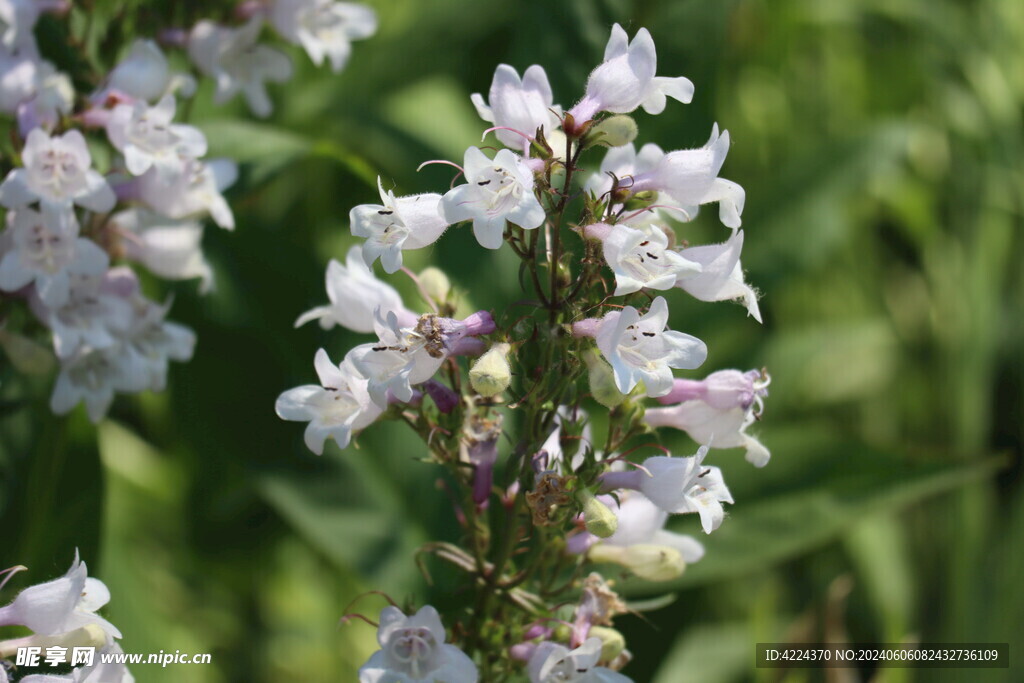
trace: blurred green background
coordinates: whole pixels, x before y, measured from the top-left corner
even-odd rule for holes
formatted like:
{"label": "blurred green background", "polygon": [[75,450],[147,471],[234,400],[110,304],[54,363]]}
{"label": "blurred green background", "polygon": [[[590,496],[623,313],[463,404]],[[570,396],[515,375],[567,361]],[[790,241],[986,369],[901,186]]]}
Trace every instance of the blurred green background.
{"label": "blurred green background", "polygon": [[[1024,647],[1022,443],[1022,199],[1024,187],[1024,4],[1017,0],[660,0],[616,1],[376,0],[381,33],[356,47],[348,68],[336,77],[295,50],[296,81],[271,90],[277,108],[271,120],[256,123],[238,106],[215,110],[206,81],[191,114],[219,154],[242,162],[241,180],[228,194],[240,226],[233,235],[211,226],[204,242],[216,272],[216,292],[199,298],[194,283],[147,283],[149,295],[175,294],[172,318],[196,329],[199,341],[193,362],[173,366],[166,394],[118,399],[109,419],[94,429],[80,410],[65,420],[46,415],[50,380],[29,382],[4,369],[0,391],[0,566],[29,565],[4,594],[65,572],[76,546],[114,595],[106,614],[125,633],[124,650],[211,652],[213,666],[135,667],[139,682],[347,682],[376,645],[371,626],[337,624],[350,600],[370,588],[441,604],[452,582],[426,587],[412,563],[412,550],[428,538],[453,538],[450,510],[429,466],[414,461],[422,447],[400,424],[377,425],[360,437],[359,448],[313,456],[302,446],[302,426],[275,418],[272,404],[281,390],[313,380],[313,351],[324,345],[336,359],[363,337],[291,325],[300,312],[326,301],[322,278],[329,258],[342,258],[350,243],[348,209],[376,199],[375,175],[402,194],[447,189],[450,168],[415,169],[424,159],[458,159],[483,130],[468,95],[487,91],[496,64],[545,66],[560,104],[572,105],[602,53],[611,22],[652,30],[663,76],[687,75],[696,85],[695,100],[654,117],[639,112],[640,139],[669,149],[702,145],[716,120],[735,141],[722,174],[747,188],[744,267],[762,296],[763,328],[736,306],[671,297],[674,325],[709,342],[707,369],[768,367],[774,380],[758,435],[774,454],[768,468],[755,471],[738,452],[715,452],[736,500],[722,529],[706,539],[707,556],[673,585],[633,586],[639,597],[673,593],[676,601],[657,612],[618,620],[637,659],[626,670],[637,682],[822,680],[822,672],[754,670],[754,642],[1008,641],[1015,661]],[[511,253],[483,254],[464,228],[405,258],[414,269],[436,264],[450,274],[468,305],[500,309],[518,296]],[[828,681],[1021,681],[1017,671],[864,670]],[[726,239],[712,208],[685,229],[693,244]],[[354,608],[372,615],[385,603],[371,596]],[[405,278],[393,278],[413,307],[417,299]],[[675,529],[698,534],[697,520],[681,519]],[[691,442],[672,437],[675,451],[692,452]]]}

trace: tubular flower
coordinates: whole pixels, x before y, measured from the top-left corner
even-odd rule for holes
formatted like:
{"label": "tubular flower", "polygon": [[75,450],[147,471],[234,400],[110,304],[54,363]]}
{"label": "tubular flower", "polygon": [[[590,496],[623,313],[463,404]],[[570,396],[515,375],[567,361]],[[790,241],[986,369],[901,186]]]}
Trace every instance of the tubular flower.
{"label": "tubular flower", "polygon": [[392,274],[402,267],[402,250],[422,248],[434,243],[449,225],[439,210],[441,195],[434,193],[421,194],[396,198],[392,191],[385,192],[378,176],[378,185],[382,205],[358,205],[350,211],[351,232],[354,236],[368,238],[363,246],[362,253],[367,266],[371,266],[379,258],[385,271]]}
{"label": "tubular flower", "polygon": [[568,112],[578,125],[591,119],[600,111],[623,114],[629,113],[641,106],[650,114],[660,114],[666,106],[667,96],[686,104],[692,100],[694,89],[693,83],[685,77],[669,78],[655,76],[657,62],[654,42],[647,29],[641,28],[630,43],[625,31],[619,24],[615,24],[605,50],[603,63],[594,69],[589,76],[584,97]]}
{"label": "tubular flower", "polygon": [[767,375],[756,371],[745,373],[733,370],[715,372],[700,384],[677,379],[672,391],[661,400],[683,400],[669,407],[647,409],[643,419],[652,427],[669,426],[686,432],[696,441],[714,448],[742,447],[746,449],[746,459],[757,467],[763,467],[770,460],[770,452],[754,437],[746,433],[746,428],[759,418],[770,379]]}
{"label": "tubular flower", "polygon": [[360,4],[327,0],[274,0],[270,13],[270,19],[278,33],[289,42],[301,45],[315,65],[320,66],[326,58],[330,62],[333,71],[338,72],[345,67],[351,52],[351,41],[369,38],[377,32],[377,17],[372,9]]}
{"label": "tubular flower", "polygon": [[525,229],[533,229],[542,225],[546,214],[533,192],[534,182],[533,174],[522,162],[521,157],[506,149],[500,150],[492,161],[478,147],[469,147],[465,153],[464,168],[467,183],[454,188],[444,195],[441,205],[442,214],[451,223],[472,220],[474,234],[482,247],[495,250],[501,247],[506,221]]}
{"label": "tubular flower", "polygon": [[641,316],[631,305],[607,314],[599,320],[588,319],[574,324],[573,331],[578,336],[592,336],[596,338],[598,347],[613,369],[616,385],[623,394],[629,394],[639,382],[644,381],[647,396],[655,397],[665,395],[671,390],[673,378],[671,368],[692,369],[703,364],[708,350],[703,342],[690,335],[666,329],[668,320],[668,307],[664,297],[656,297],[646,315]]}
{"label": "tubular flower", "polygon": [[652,170],[636,175],[631,189],[635,192],[650,191],[664,192],[681,206],[695,206],[709,203],[718,202],[720,219],[723,224],[731,228],[738,228],[741,224],[740,216],[744,207],[745,193],[742,187],[731,181],[717,177],[726,157],[729,147],[729,135],[727,130],[720,134],[716,123],[708,141],[702,148],[667,152]]}
{"label": "tubular flower", "polygon": [[377,638],[381,648],[359,669],[359,683],[434,683],[439,680],[448,683],[476,683],[478,676],[476,667],[467,655],[453,645],[445,644],[446,635],[437,610],[428,605],[421,608],[415,615],[407,616],[396,607],[388,606],[381,612]]}
{"label": "tubular flower", "polygon": [[38,200],[44,212],[70,211],[74,203],[96,212],[105,212],[112,209],[116,201],[114,193],[101,174],[91,168],[92,160],[84,138],[78,130],[71,130],[60,136],[51,136],[38,128],[29,133],[21,156],[26,167],[13,169],[0,186],[0,204],[8,208],[20,208]]}
{"label": "tubular flower", "polygon": [[523,152],[529,149],[530,140],[514,132],[514,130],[533,137],[539,127],[549,134],[559,126],[560,107],[553,104],[553,94],[545,71],[540,65],[533,65],[526,69],[521,79],[515,68],[502,63],[496,69],[490,89],[487,104],[480,94],[473,94],[471,99],[481,118],[499,127],[513,129],[496,131],[497,138],[507,147]]}
{"label": "tubular flower", "polygon": [[343,450],[348,446],[353,433],[371,424],[383,410],[371,401],[367,389],[367,380],[360,375],[347,357],[339,366],[332,363],[325,349],[318,349],[314,363],[321,385],[305,385],[288,390],[281,394],[277,400],[275,410],[278,416],[285,420],[309,422],[304,435],[306,446],[315,454],[322,455],[326,439],[333,438]]}
{"label": "tubular flower", "polygon": [[302,314],[294,324],[298,327],[312,320],[318,320],[322,329],[331,329],[336,324],[359,333],[370,333],[374,331],[374,312],[378,307],[384,312],[394,312],[404,326],[415,325],[416,315],[404,307],[401,297],[393,287],[375,277],[372,271],[365,263],[361,246],[350,247],[344,266],[332,259],[329,264],[326,275],[326,288],[330,305],[316,307]]}

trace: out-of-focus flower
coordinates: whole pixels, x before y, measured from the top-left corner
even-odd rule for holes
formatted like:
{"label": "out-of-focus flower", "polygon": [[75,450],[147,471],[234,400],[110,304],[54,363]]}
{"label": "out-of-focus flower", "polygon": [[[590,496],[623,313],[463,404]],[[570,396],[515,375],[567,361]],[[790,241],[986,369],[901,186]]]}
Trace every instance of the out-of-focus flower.
{"label": "out-of-focus flower", "polygon": [[387,607],[381,612],[377,638],[381,648],[359,669],[359,683],[433,683],[438,680],[447,683],[476,683],[478,676],[477,668],[466,654],[453,645],[445,644],[445,632],[436,609],[428,605],[420,609],[415,615],[407,616],[396,607]]}
{"label": "out-of-focus flower", "polygon": [[52,11],[62,11],[68,7],[69,3],[62,0],[0,0],[0,45],[9,50],[34,55],[38,54],[33,31],[39,17],[43,12]]}
{"label": "out-of-focus flower", "polygon": [[316,307],[302,314],[295,322],[296,328],[312,320],[318,320],[322,329],[330,329],[336,324],[356,332],[369,333],[374,331],[374,311],[378,308],[384,312],[394,312],[402,325],[414,325],[417,317],[414,313],[405,308],[400,295],[393,287],[375,277],[371,269],[365,264],[361,246],[355,244],[348,252],[344,266],[334,259],[330,261],[326,273],[326,288],[330,305]]}
{"label": "out-of-focus flower", "polygon": [[165,55],[154,41],[138,39],[133,43],[128,55],[116,65],[109,75],[107,88],[93,99],[102,99],[108,92],[113,91],[135,98],[151,102],[155,101],[167,94],[177,92],[187,97],[194,93],[196,85],[194,79],[189,75],[172,73]]}
{"label": "out-of-focus flower", "polygon": [[48,307],[57,308],[68,302],[72,276],[100,276],[107,270],[109,259],[106,253],[92,241],[78,236],[79,228],[73,212],[41,214],[31,209],[23,208],[8,213],[8,228],[4,236],[10,241],[11,247],[0,260],[0,290],[15,291],[33,282],[41,301]]}
{"label": "out-of-focus flower", "polygon": [[126,257],[143,264],[153,273],[165,279],[176,280],[200,278],[200,292],[205,293],[211,290],[213,282],[213,274],[210,266],[203,256],[201,245],[203,226],[199,221],[192,219],[174,219],[140,208],[123,211],[111,217],[110,224],[122,230],[122,244]]}
{"label": "out-of-focus flower", "polygon": [[684,77],[671,78],[655,76],[657,68],[656,51],[653,39],[645,28],[641,28],[630,43],[625,31],[619,24],[615,24],[605,50],[603,63],[594,69],[589,76],[584,97],[568,112],[579,125],[591,119],[600,111],[623,114],[629,113],[641,106],[650,114],[659,114],[665,109],[667,96],[684,103],[691,102],[694,90],[693,83]]}
{"label": "out-of-focus flower", "polygon": [[255,115],[268,117],[274,108],[266,90],[266,82],[285,82],[291,78],[292,66],[287,56],[275,49],[257,43],[263,23],[261,17],[254,17],[240,28],[228,28],[206,20],[198,22],[193,28],[188,38],[188,52],[192,60],[201,72],[214,79],[216,84],[215,103],[222,104],[241,92]]}
{"label": "out-of-focus flower", "polygon": [[351,41],[369,38],[377,31],[377,17],[372,9],[361,4],[328,0],[274,0],[270,13],[270,20],[280,35],[290,42],[301,45],[317,67],[322,64],[325,58],[330,61],[333,71],[338,72],[344,67],[351,53]]}
{"label": "out-of-focus flower", "polygon": [[116,202],[114,193],[101,174],[91,168],[92,160],[84,138],[78,130],[71,130],[60,136],[51,136],[37,127],[29,133],[22,154],[24,168],[13,169],[0,186],[0,203],[9,208],[20,208],[38,200],[44,213],[48,211],[70,211],[74,203],[94,211],[103,212],[111,210]]}
{"label": "out-of-focus flower", "polygon": [[474,233],[481,246],[490,249],[499,249],[502,243],[506,221],[525,229],[537,229],[544,221],[546,214],[533,192],[534,184],[533,174],[523,163],[521,157],[507,149],[499,150],[494,159],[489,159],[478,147],[469,147],[464,156],[464,171],[467,183],[454,188],[444,195],[441,205],[442,213],[450,223],[472,220]]}
{"label": "out-of-focus flower", "polygon": [[162,97],[156,105],[150,106],[144,101],[137,101],[133,104],[119,104],[112,110],[106,128],[111,143],[116,149],[124,154],[126,167],[132,175],[143,175],[151,168],[155,169],[157,179],[171,183],[184,171],[183,161],[197,159],[207,152],[207,142],[204,135],[196,127],[172,123],[176,108],[174,96],[168,93]]}
{"label": "out-of-focus flower", "polygon": [[283,392],[277,400],[275,408],[277,415],[283,419],[309,423],[305,432],[305,444],[316,455],[322,455],[326,439],[333,438],[341,448],[347,448],[353,433],[371,424],[383,410],[372,402],[367,391],[367,380],[359,374],[348,358],[338,365],[332,363],[325,349],[318,349],[314,363],[321,385],[305,385]]}
{"label": "out-of-focus flower", "polygon": [[[481,118],[499,127],[512,129],[533,138],[538,128],[543,127],[546,135],[555,130],[559,125],[561,108],[553,104],[553,94],[544,68],[536,64],[527,68],[521,80],[516,69],[506,64],[501,64],[496,69],[488,96],[489,103],[484,102],[482,95],[473,93],[471,99]],[[506,146],[522,152],[529,150],[530,140],[510,130],[496,130],[496,137]]]}
{"label": "out-of-focus flower", "polygon": [[385,191],[378,176],[378,185],[382,205],[371,204],[355,206],[350,212],[351,231],[354,236],[367,238],[361,250],[367,266],[371,266],[379,257],[385,271],[392,274],[402,267],[402,250],[422,248],[434,243],[450,224],[440,213],[441,195],[434,193],[395,197],[393,191]]}
{"label": "out-of-focus flower", "polygon": [[237,178],[237,165],[229,159],[216,159],[205,162],[194,160],[185,161],[183,171],[169,182],[159,177],[154,168],[138,178],[137,189],[139,197],[156,211],[172,218],[181,219],[209,214],[220,227],[231,230],[235,227],[234,216],[222,192],[233,184]]}

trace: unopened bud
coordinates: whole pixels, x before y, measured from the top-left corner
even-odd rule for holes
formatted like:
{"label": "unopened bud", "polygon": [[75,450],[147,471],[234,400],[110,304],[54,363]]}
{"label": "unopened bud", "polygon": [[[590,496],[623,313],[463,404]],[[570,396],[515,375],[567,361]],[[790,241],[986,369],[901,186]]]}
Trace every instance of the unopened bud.
{"label": "unopened bud", "polygon": [[619,147],[631,143],[636,139],[638,132],[638,126],[632,117],[624,114],[619,114],[604,119],[591,129],[589,135],[593,137],[594,143],[608,147]]}
{"label": "unopened bud", "polygon": [[418,276],[419,283],[424,292],[436,302],[441,303],[446,301],[451,289],[451,284],[449,279],[445,273],[436,267],[431,266],[420,272]]}
{"label": "unopened bud", "polygon": [[644,544],[638,544],[626,547],[613,546],[603,543],[592,546],[588,554],[592,561],[618,564],[625,567],[641,578],[651,581],[667,581],[681,576],[686,566],[678,550],[667,546]]}
{"label": "unopened bud", "polygon": [[616,387],[612,368],[595,349],[589,349],[583,353],[583,359],[587,366],[590,390],[595,400],[602,405],[610,409],[620,405],[626,397]]}
{"label": "unopened bud", "polygon": [[582,489],[579,494],[583,507],[585,525],[588,532],[600,538],[607,538],[613,535],[617,528],[618,520],[616,516],[605,504],[600,501],[588,489]]}
{"label": "unopened bud", "polygon": [[624,636],[618,631],[610,627],[598,626],[591,626],[588,632],[588,637],[598,637],[602,643],[602,648],[599,661],[604,662],[610,662],[616,659],[625,649],[626,642]]}
{"label": "unopened bud", "polygon": [[496,343],[474,363],[469,373],[471,385],[476,392],[485,397],[492,397],[506,390],[511,382],[511,371],[507,356],[510,350],[510,345],[506,343]]}
{"label": "unopened bud", "polygon": [[21,373],[31,375],[39,375],[51,372],[55,364],[55,357],[50,350],[22,335],[0,328],[0,345],[10,360],[12,365]]}

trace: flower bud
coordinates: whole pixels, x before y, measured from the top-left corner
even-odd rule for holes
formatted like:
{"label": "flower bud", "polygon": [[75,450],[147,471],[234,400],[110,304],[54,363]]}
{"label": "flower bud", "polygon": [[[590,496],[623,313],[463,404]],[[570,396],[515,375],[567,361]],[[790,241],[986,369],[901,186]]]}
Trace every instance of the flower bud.
{"label": "flower bud", "polygon": [[612,628],[601,626],[591,626],[588,633],[588,637],[598,637],[602,642],[602,648],[599,661],[604,662],[610,662],[618,657],[625,649],[625,638],[620,632]]}
{"label": "flower bud", "polygon": [[607,538],[614,534],[617,528],[618,520],[616,516],[605,504],[600,501],[588,489],[582,489],[579,494],[582,503],[585,525],[588,532],[600,538]]}
{"label": "flower bud", "polygon": [[40,375],[49,373],[55,366],[55,357],[51,351],[22,335],[0,328],[0,345],[10,360],[11,364],[20,372],[27,375]]}
{"label": "flower bud", "polygon": [[451,289],[451,284],[449,279],[445,273],[436,267],[431,266],[420,272],[418,276],[419,283],[425,293],[438,303],[445,302]]}
{"label": "flower bud", "polygon": [[611,366],[601,357],[598,351],[592,348],[583,353],[583,359],[587,366],[591,393],[600,404],[610,409],[615,407],[622,403],[625,397],[617,388]]}
{"label": "flower bud", "polygon": [[636,139],[638,132],[638,126],[632,117],[624,114],[619,114],[607,118],[601,121],[590,130],[589,137],[593,138],[595,144],[610,147],[619,147],[632,142]]}
{"label": "flower bud", "polygon": [[469,373],[471,385],[476,392],[485,397],[492,397],[507,389],[511,381],[511,370],[507,358],[511,346],[506,343],[496,343],[474,363]]}
{"label": "flower bud", "polygon": [[589,556],[592,561],[618,564],[625,567],[641,578],[651,581],[667,581],[679,577],[685,569],[685,563],[678,550],[667,546],[644,544],[637,544],[626,547],[612,546],[601,542],[589,550]]}

